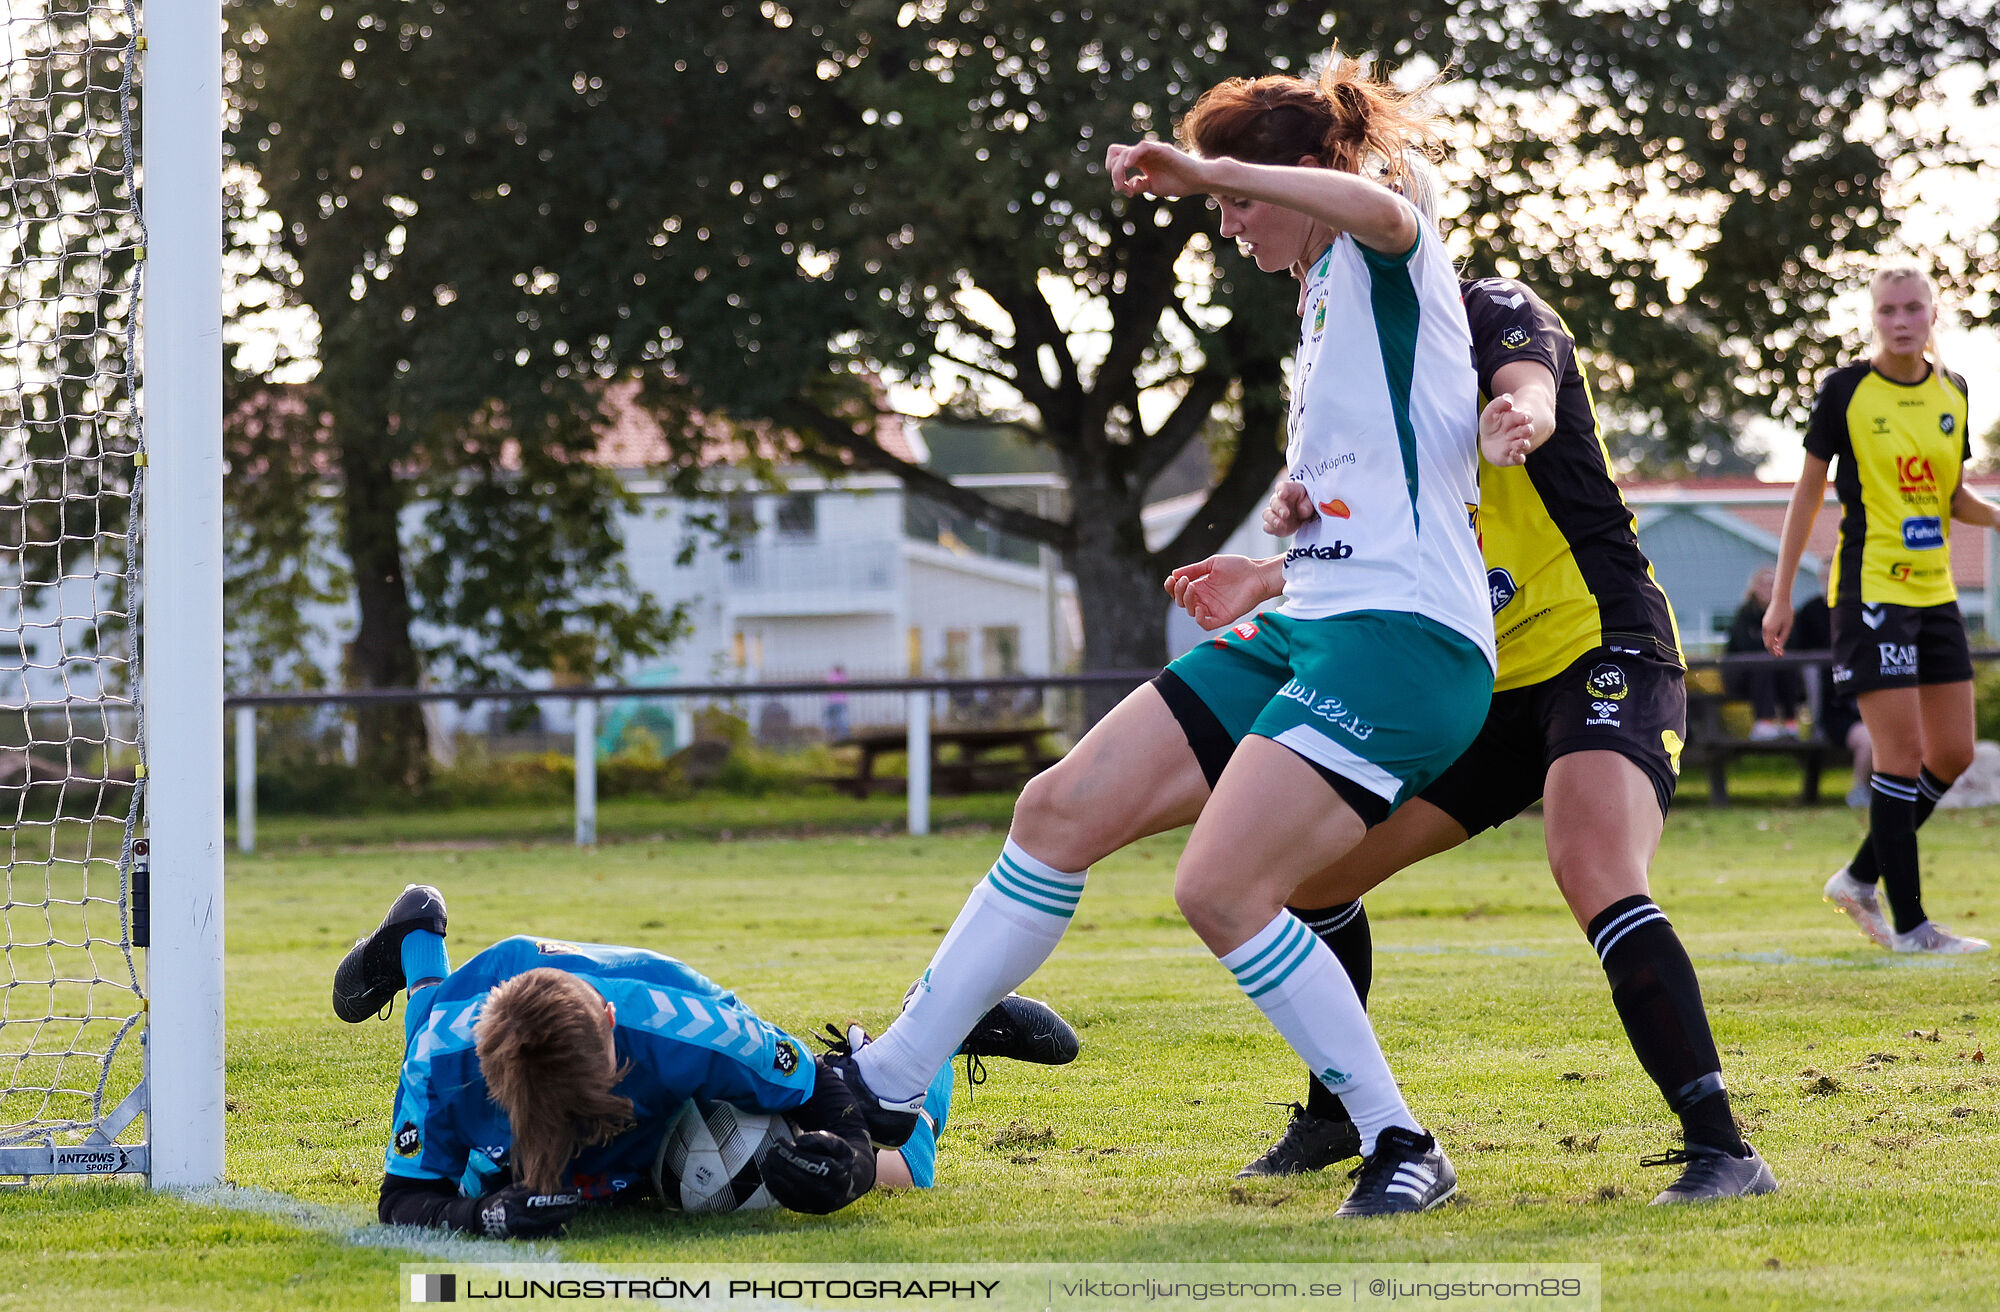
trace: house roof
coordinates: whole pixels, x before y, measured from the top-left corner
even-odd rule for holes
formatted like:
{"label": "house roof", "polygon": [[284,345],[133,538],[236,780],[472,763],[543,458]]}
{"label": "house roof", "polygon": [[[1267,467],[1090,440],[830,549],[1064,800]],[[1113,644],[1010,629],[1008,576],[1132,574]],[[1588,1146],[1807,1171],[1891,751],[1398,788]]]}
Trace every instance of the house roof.
{"label": "house roof", "polygon": [[[1633,482],[1620,485],[1627,501],[1639,513],[1680,508],[1702,511],[1704,517],[1726,529],[1732,521],[1750,531],[1741,535],[1758,542],[1775,544],[1781,533],[1793,485],[1740,477],[1667,482]],[[1959,588],[1983,589],[1986,585],[1987,552],[1979,530],[1960,529],[1963,535],[1952,555],[1954,581]],[[1826,507],[1816,519],[1804,551],[1822,561],[1830,561],[1837,547],[1839,517],[1837,500],[1829,486]],[[1965,485],[1990,500],[2000,500],[2000,475],[1968,475]]]}
{"label": "house roof", "polygon": [[[638,403],[641,384],[636,380],[623,380],[608,385],[602,406],[608,418],[600,430],[600,440],[594,458],[596,464],[619,469],[638,469],[669,463],[668,436],[657,420]],[[929,455],[915,423],[898,414],[879,413],[874,434],[877,444],[889,454],[914,464],[924,464]],[[721,420],[694,411],[689,417],[705,435],[702,465],[731,463],[742,454],[739,433]],[[761,441],[767,439],[770,431],[762,425],[751,429]],[[763,455],[782,457],[773,442]]]}
{"label": "house roof", "polygon": [[[608,468],[634,471],[670,463],[672,456],[666,430],[639,402],[640,381],[628,378],[608,385],[604,394],[605,423],[601,424],[592,462]],[[246,395],[231,411],[226,421],[249,432],[288,425],[297,430],[299,443],[312,442],[314,467],[323,474],[333,473],[333,456],[325,447],[330,435],[331,416],[309,410],[310,388],[303,384],[280,384],[258,388]],[[731,464],[743,456],[743,430],[695,410],[687,418],[705,436],[699,462],[703,466]],[[890,454],[915,464],[926,464],[930,455],[914,422],[887,412],[879,416],[874,434],[879,445]],[[787,453],[766,426],[754,426],[749,430],[763,448],[758,454],[781,461]],[[503,452],[503,466],[519,465],[512,443]],[[258,470],[244,470],[241,474],[254,477]]]}

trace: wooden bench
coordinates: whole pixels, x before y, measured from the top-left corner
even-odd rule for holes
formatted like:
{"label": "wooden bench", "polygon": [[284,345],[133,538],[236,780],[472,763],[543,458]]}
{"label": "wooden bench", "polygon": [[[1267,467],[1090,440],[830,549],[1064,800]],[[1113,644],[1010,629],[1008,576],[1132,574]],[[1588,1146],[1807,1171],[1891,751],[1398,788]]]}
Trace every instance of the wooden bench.
{"label": "wooden bench", "polygon": [[[931,729],[931,791],[938,795],[956,795],[979,791],[1008,791],[1016,788],[1059,758],[1046,750],[1047,726],[1031,726]],[[905,778],[878,775],[875,768],[880,757],[908,752],[907,731],[899,727],[861,731],[832,743],[832,747],[859,749],[855,774],[830,777],[827,781],[840,790],[864,798],[874,791],[904,791],[908,786]],[[956,749],[955,759],[943,760],[947,747]]]}
{"label": "wooden bench", "polygon": [[[1708,777],[1711,806],[1728,806],[1728,766],[1746,756],[1777,756],[1795,759],[1801,768],[1801,805],[1815,805],[1819,801],[1821,777],[1834,747],[1819,736],[1821,696],[1818,675],[1826,653],[1810,653],[1782,658],[1741,654],[1714,660],[1689,662],[1688,693],[1688,732],[1682,758],[1683,767],[1704,767]],[[1720,692],[1726,668],[1764,665],[1804,668],[1808,708],[1814,725],[1814,737],[1751,738],[1733,733],[1725,722],[1724,709],[1732,704],[1747,705],[1747,699]]]}

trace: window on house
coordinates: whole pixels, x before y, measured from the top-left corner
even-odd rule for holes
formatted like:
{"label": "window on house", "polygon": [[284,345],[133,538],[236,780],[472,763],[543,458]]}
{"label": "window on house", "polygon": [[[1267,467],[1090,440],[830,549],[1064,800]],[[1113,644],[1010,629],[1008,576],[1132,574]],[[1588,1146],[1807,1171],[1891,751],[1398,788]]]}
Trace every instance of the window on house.
{"label": "window on house", "polygon": [[983,627],[981,631],[981,674],[985,677],[1011,677],[1020,674],[1020,631],[1017,625]]}
{"label": "window on house", "polygon": [[968,664],[970,652],[970,631],[962,629],[952,629],[945,632],[945,647],[941,671],[942,677],[955,678],[964,677],[969,673]]}
{"label": "window on house", "polygon": [[776,529],[780,536],[809,539],[816,536],[817,516],[817,497],[810,493],[794,493],[785,496],[778,501],[776,520]]}
{"label": "window on house", "polygon": [[725,496],[725,524],[728,535],[732,538],[747,538],[755,535],[757,525],[754,494],[745,492],[732,492]]}

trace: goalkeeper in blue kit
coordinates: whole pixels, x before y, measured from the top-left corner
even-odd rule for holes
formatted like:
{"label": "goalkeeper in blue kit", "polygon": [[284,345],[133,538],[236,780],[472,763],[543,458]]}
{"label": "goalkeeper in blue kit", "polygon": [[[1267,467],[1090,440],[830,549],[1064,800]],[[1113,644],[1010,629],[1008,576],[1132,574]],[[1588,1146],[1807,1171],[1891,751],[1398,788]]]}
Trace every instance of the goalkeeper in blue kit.
{"label": "goalkeeper in blue kit", "polygon": [[[690,966],[650,950],[519,936],[503,940],[452,970],[445,950],[445,900],[434,887],[410,885],[373,933],[357,941],[336,970],[332,1002],[341,1019],[356,1024],[386,1008],[404,990],[406,1046],[378,1210],[380,1220],[522,1239],[554,1234],[585,1204],[635,1199],[648,1193],[665,1128],[682,1103],[696,1097],[786,1117],[798,1130],[793,1142],[773,1144],[760,1165],[767,1191],[782,1207],[824,1215],[845,1206],[877,1184],[877,1157],[854,1096],[835,1070]],[[1075,1055],[1075,1035],[1050,1009],[1017,997],[1011,1009],[998,1007],[965,1051],[1057,1063]],[[929,1184],[930,1164],[888,1161],[882,1184]]]}

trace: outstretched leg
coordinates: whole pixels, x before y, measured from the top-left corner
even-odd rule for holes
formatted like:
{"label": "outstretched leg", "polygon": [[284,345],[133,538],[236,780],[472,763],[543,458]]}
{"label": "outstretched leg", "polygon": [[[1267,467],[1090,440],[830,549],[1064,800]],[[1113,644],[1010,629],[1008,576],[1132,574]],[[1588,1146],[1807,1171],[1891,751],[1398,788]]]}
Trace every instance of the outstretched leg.
{"label": "outstretched leg", "polygon": [[1032,975],[1054,950],[1076,910],[1089,864],[1142,837],[1186,824],[1200,813],[1210,791],[1183,729],[1157,690],[1149,684],[1129,695],[1061,761],[1029,782],[1018,801],[1009,838],[993,867],[972,894],[938,949],[903,1013],[884,1034],[855,1052],[850,1066],[864,1084],[863,1109],[888,1108],[893,1117],[876,1116],[870,1130],[896,1134],[895,1114],[912,1118],[935,1071],[953,1054],[982,1015]]}

